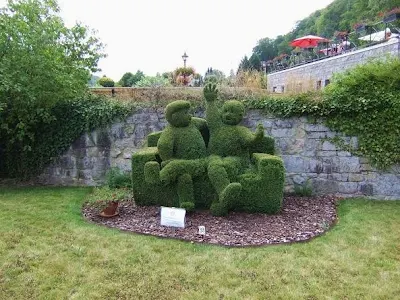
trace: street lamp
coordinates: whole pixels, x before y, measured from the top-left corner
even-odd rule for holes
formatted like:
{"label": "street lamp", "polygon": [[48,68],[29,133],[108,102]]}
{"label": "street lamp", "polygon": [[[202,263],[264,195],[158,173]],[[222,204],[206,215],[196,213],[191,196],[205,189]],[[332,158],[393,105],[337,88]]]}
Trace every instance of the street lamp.
{"label": "street lamp", "polygon": [[261,61],[263,72],[266,73],[267,69],[266,71],[267,66],[267,62],[265,61]]}
{"label": "street lamp", "polygon": [[186,50],[182,56],[182,58],[184,62],[184,68],[185,70],[183,72],[183,83],[185,87],[186,85],[186,61],[188,57],[187,53],[186,55]]}
{"label": "street lamp", "polygon": [[186,61],[188,57],[188,56],[185,51],[184,54],[183,53],[182,58],[184,62],[184,66],[186,69]]}

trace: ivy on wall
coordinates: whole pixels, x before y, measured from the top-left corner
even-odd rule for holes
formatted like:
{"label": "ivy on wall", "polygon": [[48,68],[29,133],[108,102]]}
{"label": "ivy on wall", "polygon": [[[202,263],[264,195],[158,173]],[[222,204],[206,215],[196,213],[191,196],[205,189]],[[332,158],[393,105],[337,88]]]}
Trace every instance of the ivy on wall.
{"label": "ivy on wall", "polygon": [[385,169],[400,162],[400,60],[396,58],[388,58],[384,61],[376,60],[356,67],[344,73],[338,74],[334,77],[333,83],[328,86],[323,92],[277,97],[267,97],[260,101],[254,100],[245,101],[248,107],[261,109],[273,115],[283,117],[304,116],[323,118],[326,124],[331,130],[340,132],[346,135],[358,137],[358,148],[347,144],[339,137],[333,140],[341,148],[354,154],[367,157],[371,164],[381,169]]}
{"label": "ivy on wall", "polygon": [[13,143],[6,142],[2,145],[3,149],[2,158],[3,162],[0,169],[3,177],[10,177],[27,179],[38,174],[51,162],[52,158],[56,158],[64,151],[78,138],[85,132],[108,125],[117,119],[122,119],[128,115],[132,110],[130,106],[98,96],[88,95],[81,99],[59,101],[52,108],[50,113],[52,117],[52,121],[38,123],[34,129],[35,134],[35,138],[27,144]]}

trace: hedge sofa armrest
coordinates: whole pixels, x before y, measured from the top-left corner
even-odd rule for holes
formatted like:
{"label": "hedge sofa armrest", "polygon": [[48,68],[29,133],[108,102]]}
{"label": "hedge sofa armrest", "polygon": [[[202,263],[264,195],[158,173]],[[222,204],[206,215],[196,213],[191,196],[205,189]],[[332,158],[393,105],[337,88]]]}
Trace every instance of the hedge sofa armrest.
{"label": "hedge sofa armrest", "polygon": [[285,174],[285,170],[283,160],[278,156],[262,153],[253,153],[252,157],[259,173],[262,177],[267,178],[274,181],[280,182],[284,181]]}
{"label": "hedge sofa armrest", "polygon": [[150,133],[147,138],[147,146],[150,147],[157,147],[157,144],[162,132],[163,131],[157,131],[159,132]]}

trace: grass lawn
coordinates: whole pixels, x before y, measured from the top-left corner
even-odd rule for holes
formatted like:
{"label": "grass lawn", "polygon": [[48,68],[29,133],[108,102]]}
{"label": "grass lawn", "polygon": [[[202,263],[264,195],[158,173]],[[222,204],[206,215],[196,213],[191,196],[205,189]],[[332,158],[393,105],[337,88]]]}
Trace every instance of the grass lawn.
{"label": "grass lawn", "polygon": [[248,248],[229,248],[192,244],[184,242],[126,233],[87,223],[81,217],[80,210],[84,197],[91,190],[87,188],[0,188],[0,299],[400,299],[400,201],[345,200],[340,203],[338,224],[325,235],[306,243]]}

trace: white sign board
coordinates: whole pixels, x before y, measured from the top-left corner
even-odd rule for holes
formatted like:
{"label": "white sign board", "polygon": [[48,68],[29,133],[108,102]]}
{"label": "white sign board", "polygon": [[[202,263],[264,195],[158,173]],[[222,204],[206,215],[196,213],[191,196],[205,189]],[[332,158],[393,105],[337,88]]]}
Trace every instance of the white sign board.
{"label": "white sign board", "polygon": [[198,226],[200,236],[201,235],[205,235],[205,226]]}
{"label": "white sign board", "polygon": [[167,226],[184,228],[185,226],[185,218],[186,210],[181,208],[161,207],[161,225],[163,226]]}

